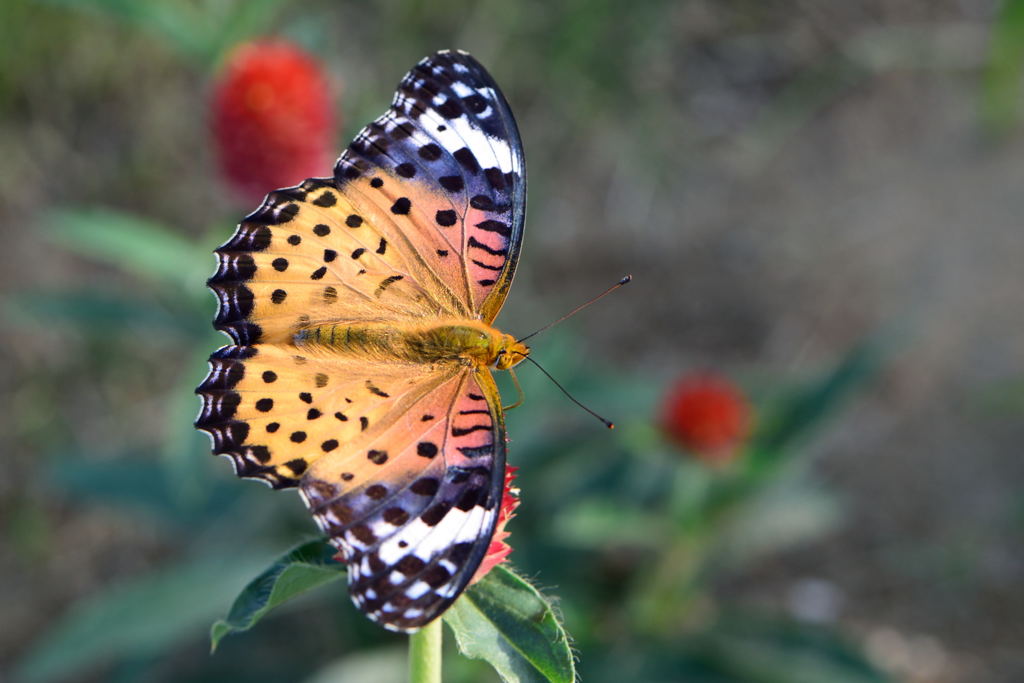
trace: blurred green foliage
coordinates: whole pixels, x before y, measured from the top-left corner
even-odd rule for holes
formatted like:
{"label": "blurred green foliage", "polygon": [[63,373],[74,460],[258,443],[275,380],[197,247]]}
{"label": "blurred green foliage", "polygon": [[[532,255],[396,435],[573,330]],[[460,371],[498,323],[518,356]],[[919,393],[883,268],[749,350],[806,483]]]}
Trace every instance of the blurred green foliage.
{"label": "blurred green foliage", "polygon": [[988,67],[983,89],[982,110],[985,119],[993,133],[1005,134],[1019,118],[1024,92],[1021,82],[1024,75],[1024,3],[1020,0],[1003,0],[998,19],[993,27]]}
{"label": "blurred green foliage", "polygon": [[[817,380],[764,398],[758,406],[759,428],[742,455],[724,469],[713,469],[665,444],[652,423],[663,382],[655,377],[624,377],[587,370],[574,350],[578,345],[566,327],[538,339],[535,352],[574,394],[617,415],[618,429],[609,433],[594,426],[585,415],[566,420],[567,405],[539,373],[521,373],[528,402],[507,416],[524,502],[513,525],[514,561],[555,591],[586,680],[615,680],[638,675],[649,681],[685,670],[696,680],[794,680],[879,681],[885,678],[839,639],[789,621],[742,614],[713,594],[712,587],[722,572],[736,572],[758,555],[775,552],[827,532],[838,518],[838,504],[807,474],[800,444],[879,365],[881,348],[866,342]],[[161,460],[131,455],[97,461],[82,453],[53,460],[51,483],[69,496],[146,515],[166,533],[187,540],[177,563],[91,598],[65,617],[22,663],[25,680],[49,680],[110,658],[144,662],[222,614],[241,581],[254,576],[260,549],[296,533],[299,504],[281,516],[270,494],[214,478],[205,463],[207,446],[172,423]],[[114,211],[63,209],[54,213],[46,236],[65,249],[127,270],[140,286],[116,293],[85,287],[73,292],[30,293],[10,299],[8,312],[24,321],[71,327],[117,338],[133,327],[167,330],[164,340],[197,348],[196,364],[214,345],[205,323],[209,313],[196,264],[204,262],[210,245],[185,243],[169,229]],[[341,566],[324,565],[330,553],[317,542],[281,560],[247,588],[225,620],[214,626],[214,645],[229,631],[248,629],[272,609],[327,581],[331,587],[319,591],[348,622],[361,620],[335,583]],[[194,411],[193,377],[166,392],[167,416],[187,426]],[[461,634],[481,633],[481,611],[470,606],[485,581],[450,614]],[[395,637],[367,625],[349,624],[361,637],[339,640],[339,651],[357,652]],[[488,650],[460,641],[464,652],[483,657]],[[170,282],[176,295],[162,300]]]}
{"label": "blurred green foliage", "polygon": [[[830,681],[855,683],[887,680],[841,633],[735,604],[715,589],[723,577],[738,575],[756,559],[826,534],[841,518],[842,504],[809,472],[806,440],[879,368],[884,346],[869,339],[815,377],[784,379],[758,399],[759,429],[741,456],[727,468],[713,470],[664,443],[652,422],[666,376],[620,376],[582,361],[579,341],[568,324],[537,339],[536,355],[576,396],[614,417],[619,429],[609,435],[580,415],[539,375],[521,374],[528,402],[507,417],[524,502],[512,526],[513,564],[546,587],[571,636],[583,681]],[[151,353],[177,364],[177,383],[160,391],[167,423],[148,442],[114,446],[96,442],[90,452],[57,435],[42,470],[48,489],[81,505],[101,506],[151,526],[170,550],[161,568],[88,597],[74,607],[22,659],[18,674],[26,681],[55,680],[107,665],[111,680],[232,680],[323,680],[328,671],[394,672],[400,639],[365,622],[352,608],[331,571],[306,557],[296,585],[272,598],[258,616],[229,611],[231,603],[267,565],[291,572],[273,559],[312,528],[294,496],[272,494],[224,476],[228,466],[209,457],[206,439],[189,428],[197,407],[192,390],[201,377],[206,356],[221,340],[208,326],[214,303],[202,284],[212,267],[209,253],[236,217],[208,217],[217,228],[208,238],[192,239],[152,219],[100,206],[52,208],[42,238],[64,251],[124,272],[130,289],[100,283],[19,293],[6,298],[3,313],[8,322],[31,329],[48,329],[118,348],[128,340],[144,339]],[[558,25],[560,33],[523,57],[525,68],[577,89],[574,97],[613,106],[668,107],[662,100],[616,96],[635,87],[636,63],[656,58],[668,39],[657,17],[663,2],[637,3],[629,21],[619,24],[613,2],[573,2],[555,6],[540,2],[515,11],[506,3],[487,3],[487,22],[508,22],[504,41],[515,42],[538,25]],[[46,0],[42,6],[93,13],[163,39],[199,71],[210,70],[238,40],[278,29],[315,43],[320,35],[315,16],[284,12],[282,2],[158,2]],[[979,102],[988,121],[997,132],[1018,115],[1024,39],[1024,2],[1006,0],[992,35],[989,76]],[[792,83],[790,93],[752,129],[762,157],[837,89],[855,82],[865,65],[848,56]],[[408,2],[382,8],[404,51],[416,44],[424,54],[439,47],[433,40],[455,3]],[[249,632],[224,639],[215,657],[182,665],[169,661],[184,643],[200,641],[213,620],[227,616],[215,628],[215,640],[267,618]],[[452,681],[477,681],[493,675],[480,663],[459,659],[450,642],[445,672]],[[28,506],[11,522],[8,534],[28,549],[45,528]],[[382,102],[353,92],[354,126],[377,114]],[[0,34],[33,15],[28,3],[15,3]],[[601,79],[557,78],[584,65]],[[623,61],[611,42],[633,44],[632,61]],[[651,140],[651,157],[676,152]],[[535,164],[558,152],[540,147]]]}
{"label": "blurred green foliage", "polygon": [[153,0],[149,2],[136,2],[128,0],[41,0],[54,7],[94,13],[99,16],[117,20],[167,41],[182,55],[210,67],[233,45],[266,29],[280,10],[281,0],[248,0],[244,2],[211,0],[180,2],[172,0]]}

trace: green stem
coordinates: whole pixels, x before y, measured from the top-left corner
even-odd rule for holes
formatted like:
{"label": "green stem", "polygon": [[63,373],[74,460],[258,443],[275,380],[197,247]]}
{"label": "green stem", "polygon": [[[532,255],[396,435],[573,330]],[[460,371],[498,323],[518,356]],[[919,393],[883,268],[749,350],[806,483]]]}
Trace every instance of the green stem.
{"label": "green stem", "polygon": [[713,489],[713,475],[702,467],[679,465],[675,471],[675,477],[665,515],[671,527],[671,539],[657,561],[652,572],[644,576],[633,604],[632,612],[638,628],[645,633],[661,634],[685,621],[699,594],[697,580],[705,562],[710,529],[704,515],[710,493]]}
{"label": "green stem", "polygon": [[409,637],[409,649],[410,683],[441,683],[442,643],[443,633],[440,619],[436,619]]}

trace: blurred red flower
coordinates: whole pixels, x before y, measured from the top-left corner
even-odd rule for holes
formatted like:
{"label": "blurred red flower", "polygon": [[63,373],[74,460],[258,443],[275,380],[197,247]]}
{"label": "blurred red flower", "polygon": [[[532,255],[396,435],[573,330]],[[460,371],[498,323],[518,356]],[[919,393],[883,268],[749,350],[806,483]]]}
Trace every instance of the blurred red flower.
{"label": "blurred red flower", "polygon": [[711,372],[701,372],[683,376],[672,385],[662,404],[660,419],[661,428],[672,441],[685,448],[701,459],[711,462],[721,462],[729,460],[735,455],[737,446],[748,436],[751,421],[749,404],[741,391],[726,379]]}
{"label": "blurred red flower", "polygon": [[243,44],[234,49],[214,84],[210,104],[210,120],[221,172],[230,187],[248,201],[260,201],[268,191],[296,184],[311,176],[323,176],[329,172],[335,152],[335,118],[328,79],[314,58],[290,43],[278,39]]}
{"label": "blurred red flower", "polygon": [[520,502],[519,497],[519,489],[511,486],[518,467],[507,466],[506,469],[503,495],[498,517],[496,528],[486,555],[470,582],[471,585],[482,579],[496,566],[504,562],[512,552],[512,548],[506,542],[510,534],[505,528],[508,521],[514,517],[514,513]]}

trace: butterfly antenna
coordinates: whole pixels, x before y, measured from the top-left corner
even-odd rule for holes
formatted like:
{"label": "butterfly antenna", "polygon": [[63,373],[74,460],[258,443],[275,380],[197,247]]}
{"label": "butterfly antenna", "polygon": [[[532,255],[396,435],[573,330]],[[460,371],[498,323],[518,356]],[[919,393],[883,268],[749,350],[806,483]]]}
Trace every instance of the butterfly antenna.
{"label": "butterfly antenna", "polygon": [[558,319],[527,335],[517,340],[518,342],[522,342],[559,323],[570,317],[604,297],[620,287],[630,282],[632,278],[632,275],[627,275],[619,281],[594,298],[578,306],[568,313]]}
{"label": "butterfly antenna", "polygon": [[555,378],[530,356],[525,356],[525,360],[529,361],[534,365],[554,383],[570,400],[604,424],[608,429],[614,429],[614,423],[604,418],[583,404],[569,393]]}

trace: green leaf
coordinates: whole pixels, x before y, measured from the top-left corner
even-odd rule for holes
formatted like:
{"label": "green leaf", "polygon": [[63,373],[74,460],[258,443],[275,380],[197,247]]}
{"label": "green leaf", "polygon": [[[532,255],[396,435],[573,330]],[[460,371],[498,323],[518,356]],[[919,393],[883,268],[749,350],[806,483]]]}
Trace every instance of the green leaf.
{"label": "green leaf", "polygon": [[69,325],[86,334],[99,338],[124,336],[126,330],[136,329],[146,333],[154,343],[179,346],[185,341],[210,338],[208,325],[196,316],[170,311],[157,303],[98,289],[84,289],[75,291],[29,292],[10,296],[2,307],[3,313],[17,323],[47,326],[56,325]]}
{"label": "green leaf", "polygon": [[834,495],[810,482],[801,481],[786,481],[762,491],[745,505],[740,513],[730,517],[723,526],[719,527],[713,540],[717,550],[731,565],[738,566],[749,563],[757,558],[780,553],[792,547],[818,538],[833,530],[841,520],[842,509]]}
{"label": "green leaf", "polygon": [[585,548],[601,548],[616,544],[645,548],[657,545],[663,541],[661,533],[665,526],[660,518],[637,509],[624,506],[620,501],[590,498],[582,500],[558,514],[552,524],[551,533],[564,545]]}
{"label": "green leaf", "polygon": [[320,539],[300,545],[280,558],[247,585],[234,601],[226,618],[215,622],[211,629],[211,651],[215,651],[221,639],[231,633],[246,631],[258,622],[271,610],[318,586],[344,577],[344,565],[330,559],[337,551]]}
{"label": "green leaf", "polygon": [[135,2],[131,0],[44,0],[49,4],[107,16],[152,32],[172,42],[185,53],[201,53],[201,44],[199,37],[208,32],[203,24],[196,24],[192,16],[192,8],[189,3],[171,2],[164,0],[154,0],[150,2]]}
{"label": "green leaf", "polygon": [[821,681],[832,683],[886,683],[893,680],[878,669],[862,652],[833,630],[821,625],[804,624],[785,619],[761,617],[748,614],[726,616],[710,630],[684,645],[683,650],[693,659],[702,663],[708,670],[724,674],[731,680],[765,683],[817,683]]}
{"label": "green leaf", "polygon": [[797,447],[800,440],[807,437],[856,390],[860,388],[877,373],[888,349],[888,335],[866,339],[849,351],[838,364],[816,381],[799,390],[766,411],[761,427],[751,440],[746,457],[741,462],[743,467],[722,477],[714,483],[700,512],[705,523],[729,513],[751,496],[755,490],[777,476],[784,467],[797,463],[806,451]]}
{"label": "green leaf", "polygon": [[147,576],[123,582],[97,595],[77,603],[19,664],[18,680],[41,682],[72,674],[82,675],[82,670],[111,659],[144,656],[164,650],[176,642],[192,635],[224,608],[227,597],[259,566],[256,557],[222,554],[194,558]]}
{"label": "green leaf", "polygon": [[79,254],[103,261],[138,275],[147,281],[168,283],[178,286],[194,287],[205,280],[207,273],[211,270],[212,258],[190,242],[162,225],[125,213],[104,209],[53,210],[49,215],[49,235],[56,243]]}
{"label": "green leaf", "polygon": [[484,579],[469,588],[442,617],[452,630],[460,651],[467,657],[486,660],[506,682],[543,681],[570,683],[575,680],[574,661],[567,636],[550,603],[532,586],[503,565],[499,565],[490,571]]}
{"label": "green leaf", "polygon": [[982,114],[991,131],[995,133],[1005,133],[1016,121],[1020,112],[1021,88],[1021,76],[1024,71],[1024,0],[1004,0],[991,32],[989,60],[985,71],[982,92]]}
{"label": "green leaf", "polygon": [[588,657],[582,665],[582,680],[638,681],[664,683],[679,681],[697,683],[894,683],[892,678],[875,666],[862,650],[829,625],[801,623],[786,618],[768,617],[760,614],[727,612],[701,632],[675,637],[668,648],[664,641],[638,642],[636,646],[597,660]]}
{"label": "green leaf", "polygon": [[122,507],[134,514],[145,513],[157,524],[186,525],[209,522],[215,517],[222,517],[241,494],[234,482],[219,481],[206,487],[203,498],[191,506],[184,504],[162,464],[150,458],[130,457],[114,457],[100,458],[82,453],[73,453],[53,460],[47,467],[48,483],[75,497],[78,501],[92,501],[107,505]]}
{"label": "green leaf", "polygon": [[144,3],[133,0],[45,0],[48,4],[106,16],[145,31],[166,41],[186,57],[205,63],[213,62],[225,47],[233,42],[252,35],[267,33],[282,0],[205,0],[198,2],[181,2],[177,0],[150,0]]}
{"label": "green leaf", "polygon": [[765,418],[766,426],[758,432],[751,445],[752,457],[766,463],[783,456],[783,452],[793,441],[809,432],[810,428],[816,426],[856,389],[860,387],[877,372],[883,357],[883,346],[878,340],[868,340],[855,347],[831,370],[818,380],[786,400],[771,414]]}
{"label": "green leaf", "polygon": [[209,64],[213,64],[225,56],[228,51],[240,42],[274,32],[278,27],[274,25],[282,4],[282,0],[242,0],[227,4],[222,0],[211,0],[204,9],[202,16],[213,20],[204,58]]}

